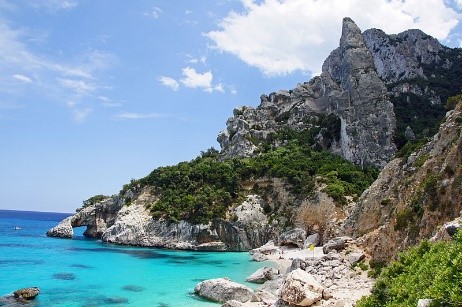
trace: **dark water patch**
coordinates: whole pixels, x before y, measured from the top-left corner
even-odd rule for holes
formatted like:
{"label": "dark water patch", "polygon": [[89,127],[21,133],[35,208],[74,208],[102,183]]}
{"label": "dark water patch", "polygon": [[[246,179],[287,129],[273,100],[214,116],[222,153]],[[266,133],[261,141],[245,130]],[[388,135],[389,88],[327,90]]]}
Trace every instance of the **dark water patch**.
{"label": "dark water patch", "polygon": [[124,297],[109,297],[104,300],[104,302],[107,304],[125,304],[129,302],[129,299]]}
{"label": "dark water patch", "polygon": [[134,285],[126,285],[122,287],[123,290],[133,292],[140,292],[144,290],[145,290],[145,288],[140,286]]}
{"label": "dark water patch", "polygon": [[194,279],[190,279],[194,282],[198,282],[198,283],[203,281],[207,279],[196,278]]}
{"label": "dark water patch", "polygon": [[31,244],[27,244],[13,243],[0,243],[0,247],[4,247],[23,248],[40,248],[40,246]]}
{"label": "dark water patch", "polygon": [[48,221],[56,221],[58,222],[71,215],[70,213],[63,213],[43,212],[27,211],[7,210],[0,210],[0,218],[15,219],[27,220]]}
{"label": "dark water patch", "polygon": [[79,251],[77,252],[83,251],[88,252],[107,253],[111,253],[126,254],[135,257],[139,259],[174,259],[186,261],[188,260],[190,261],[197,260],[197,257],[190,255],[185,255],[169,254],[160,252],[153,250],[139,249],[133,250],[135,249],[130,249],[107,247],[89,248],[75,247],[71,247],[67,250],[74,251]]}
{"label": "dark water patch", "polygon": [[103,295],[99,295],[97,296],[89,297],[86,302],[81,306],[86,307],[98,307],[106,305],[114,305],[127,304],[129,303],[129,299],[124,297],[118,297],[116,296],[110,297]]}
{"label": "dark water patch", "polygon": [[170,305],[166,303],[161,302],[156,306],[159,307],[170,307]]}
{"label": "dark water patch", "polygon": [[158,295],[163,296],[167,295],[167,293],[165,292],[158,292]]}
{"label": "dark water patch", "polygon": [[42,260],[36,260],[18,259],[13,259],[9,260],[0,260],[0,265],[40,265],[46,263]]}
{"label": "dark water patch", "polygon": [[63,280],[74,280],[76,278],[75,275],[76,274],[63,272],[61,273],[57,273],[52,275],[53,280],[54,279]]}
{"label": "dark water patch", "polygon": [[70,267],[77,268],[87,269],[91,269],[95,268],[93,266],[89,266],[84,264],[71,264]]}
{"label": "dark water patch", "polygon": [[187,261],[172,259],[174,260],[168,260],[167,263],[178,264],[185,264],[189,263]]}

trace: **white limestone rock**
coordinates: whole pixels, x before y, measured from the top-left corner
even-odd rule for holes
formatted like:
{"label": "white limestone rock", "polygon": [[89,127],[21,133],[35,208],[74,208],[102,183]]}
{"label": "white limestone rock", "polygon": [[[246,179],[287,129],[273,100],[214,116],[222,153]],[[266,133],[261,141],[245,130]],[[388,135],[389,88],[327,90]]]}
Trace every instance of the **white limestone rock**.
{"label": "white limestone rock", "polygon": [[300,269],[296,269],[288,274],[282,286],[280,296],[283,301],[287,303],[296,305],[301,306],[310,306],[317,302],[321,300],[324,288],[312,275]]}
{"label": "white limestone rock", "polygon": [[205,298],[222,303],[233,300],[240,302],[249,302],[247,301],[255,302],[259,300],[253,290],[241,284],[234,282],[227,278],[217,278],[203,281],[196,285],[194,292],[198,295]]}

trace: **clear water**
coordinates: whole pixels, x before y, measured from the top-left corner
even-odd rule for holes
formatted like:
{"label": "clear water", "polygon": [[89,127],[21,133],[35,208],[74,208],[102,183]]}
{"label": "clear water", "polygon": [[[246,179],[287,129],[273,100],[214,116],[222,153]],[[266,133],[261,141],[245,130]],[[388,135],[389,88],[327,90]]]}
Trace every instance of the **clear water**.
{"label": "clear water", "polygon": [[[35,286],[40,288],[41,292],[37,299],[31,306],[201,306],[220,306],[217,304],[199,299],[192,294],[195,285],[202,280],[220,277],[228,277],[237,282],[253,286],[245,282],[245,278],[264,264],[251,261],[248,253],[220,253],[173,251],[160,249],[140,248],[111,245],[85,238],[81,235],[84,229],[77,229],[76,233],[77,239],[72,240],[45,237],[46,231],[67,215],[62,214],[0,210],[0,297],[20,288]],[[20,226],[21,230],[14,230],[15,226]]]}

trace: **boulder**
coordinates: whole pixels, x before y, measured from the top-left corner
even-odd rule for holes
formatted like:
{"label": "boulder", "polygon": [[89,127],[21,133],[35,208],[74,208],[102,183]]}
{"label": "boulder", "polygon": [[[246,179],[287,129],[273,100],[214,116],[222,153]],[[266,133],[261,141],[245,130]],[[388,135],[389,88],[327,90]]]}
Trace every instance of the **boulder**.
{"label": "boulder", "polygon": [[259,262],[268,260],[268,257],[265,255],[261,253],[257,252],[257,253],[252,254],[252,260],[255,261]]}
{"label": "boulder", "polygon": [[221,306],[224,307],[244,307],[245,305],[245,304],[235,300],[231,300],[226,302]]}
{"label": "boulder", "polygon": [[263,283],[267,281],[268,280],[272,280],[279,274],[279,270],[269,267],[264,267],[259,269],[248,277],[246,280],[249,282],[256,283]]}
{"label": "boulder", "polygon": [[34,300],[39,293],[40,293],[40,289],[37,287],[28,287],[30,288],[25,288],[19,289],[13,292],[14,297],[19,300]]}
{"label": "boulder", "polygon": [[267,242],[267,243],[260,247],[251,250],[248,252],[252,255],[256,253],[259,253],[265,255],[277,254],[281,253],[281,249],[279,247],[275,246],[274,242],[271,240]]}
{"label": "boulder", "polygon": [[288,268],[287,272],[291,272],[297,269],[300,269],[305,270],[307,266],[307,263],[303,260],[299,258],[295,258],[292,262],[291,266]]}
{"label": "boulder", "polygon": [[354,264],[359,262],[365,258],[365,254],[361,252],[353,252],[347,255],[347,260],[348,260],[350,264]]}
{"label": "boulder", "polygon": [[309,235],[305,240],[304,244],[304,248],[308,248],[313,244],[315,246],[319,245],[320,241],[320,235],[317,233],[316,233]]}
{"label": "boulder", "polygon": [[227,278],[217,278],[203,281],[196,285],[194,292],[198,295],[213,301],[221,302],[223,303],[228,301],[235,300],[239,302],[245,302],[250,301],[255,302],[259,300],[253,290],[244,285],[237,283],[233,282]]}
{"label": "boulder", "polygon": [[351,238],[347,237],[338,237],[330,240],[324,245],[323,246],[323,253],[326,254],[333,250],[340,251],[344,249],[347,243],[347,242],[351,240]]}
{"label": "boulder", "polygon": [[300,306],[310,306],[322,299],[324,288],[312,275],[306,272],[301,269],[296,269],[288,274],[281,288],[280,297],[284,302]]}
{"label": "boulder", "polygon": [[300,248],[303,248],[306,236],[306,231],[302,229],[298,228],[296,228],[289,231],[282,233],[279,237],[279,245],[294,246],[294,245]]}

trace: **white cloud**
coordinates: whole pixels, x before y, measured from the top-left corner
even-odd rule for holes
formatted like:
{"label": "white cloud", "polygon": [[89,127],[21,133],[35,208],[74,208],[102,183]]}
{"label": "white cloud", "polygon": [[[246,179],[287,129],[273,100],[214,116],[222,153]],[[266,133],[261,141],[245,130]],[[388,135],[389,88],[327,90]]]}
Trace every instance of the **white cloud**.
{"label": "white cloud", "polygon": [[180,80],[183,85],[190,88],[201,88],[207,91],[213,91],[212,81],[213,77],[213,76],[210,70],[204,73],[198,73],[195,69],[190,67],[185,67],[187,68],[183,68],[182,73],[184,77],[184,78]]}
{"label": "white cloud", "polygon": [[158,82],[159,80],[162,84],[163,85],[173,90],[174,91],[178,91],[179,89],[179,82],[174,79],[166,76],[162,76],[158,78]]}
{"label": "white cloud", "polygon": [[70,10],[74,8],[78,5],[78,2],[73,0],[43,0],[39,1],[26,1],[27,4],[37,9],[44,8],[51,11],[66,10]]}
{"label": "white cloud", "polygon": [[145,16],[151,17],[155,19],[157,19],[159,18],[161,13],[163,13],[163,11],[158,7],[154,7],[149,11],[144,13]]}
{"label": "white cloud", "polygon": [[103,107],[107,107],[109,108],[116,107],[121,107],[122,105],[121,103],[113,101],[113,100],[105,96],[98,96],[97,99],[100,100]]}
{"label": "white cloud", "polygon": [[328,55],[330,51],[337,47],[339,38],[341,34],[341,20],[347,16],[352,18],[362,30],[374,27],[383,29],[386,33],[397,33],[412,28],[418,28],[430,35],[442,40],[446,39],[451,31],[457,24],[461,17],[452,9],[446,5],[444,0],[353,0],[349,1],[339,0],[326,0],[322,1],[314,0],[265,0],[261,1],[241,0],[243,7],[243,12],[232,12],[219,23],[219,29],[204,34],[216,44],[213,48],[233,54],[249,65],[259,69],[267,76],[288,74],[298,70],[305,72],[319,72],[323,61]]}
{"label": "white cloud", "polygon": [[16,74],[12,76],[14,77],[13,78],[20,81],[27,83],[32,83],[32,79],[24,75],[20,74]]}
{"label": "white cloud", "polygon": [[454,0],[454,2],[457,7],[462,9],[462,0]]}
{"label": "white cloud", "polygon": [[187,15],[191,14],[194,12],[190,10],[186,10],[185,13]]}
{"label": "white cloud", "polygon": [[[32,51],[28,44],[33,43],[28,39],[30,33],[23,29],[19,30],[11,27],[8,22],[0,14],[0,64],[0,93],[14,100],[18,93],[30,90],[31,86],[48,97],[62,103],[71,110],[75,121],[82,121],[91,111],[91,100],[101,95],[101,90],[110,88],[103,81],[98,78],[101,72],[110,69],[117,61],[116,57],[110,53],[93,49],[89,49],[71,54],[62,55],[62,60],[47,57]],[[49,1],[48,4],[55,4],[68,9],[72,8],[73,1]],[[22,82],[11,83],[12,77],[16,80]],[[25,88],[24,84],[31,84]]]}
{"label": "white cloud", "polygon": [[136,113],[126,112],[116,115],[115,114],[115,118],[120,119],[149,119],[160,118],[171,117],[169,116],[164,114],[156,113]]}
{"label": "white cloud", "polygon": [[170,77],[162,76],[157,79],[165,86],[177,92],[180,88],[180,81],[183,86],[194,89],[201,89],[208,93],[219,92],[225,93],[225,85],[221,83],[213,84],[213,75],[211,71],[209,71],[202,73],[197,72],[195,68],[187,67],[182,69],[183,78],[178,81]]}
{"label": "white cloud", "polygon": [[200,63],[205,64],[207,59],[207,57],[206,56],[202,56],[198,58],[193,58],[192,56],[188,56],[190,57],[190,60],[188,60],[188,63],[195,64]]}
{"label": "white cloud", "polygon": [[97,86],[91,82],[84,80],[69,79],[57,78],[57,80],[61,85],[62,86],[69,89],[73,91],[79,96],[84,96],[89,94],[93,92],[97,89]]}

